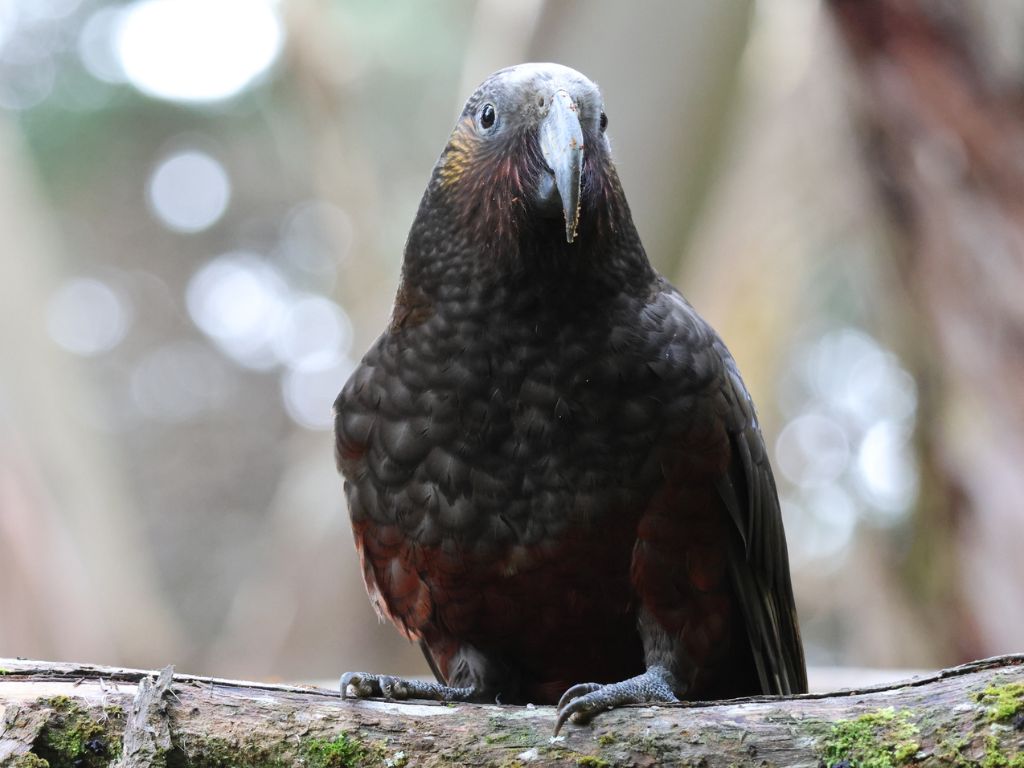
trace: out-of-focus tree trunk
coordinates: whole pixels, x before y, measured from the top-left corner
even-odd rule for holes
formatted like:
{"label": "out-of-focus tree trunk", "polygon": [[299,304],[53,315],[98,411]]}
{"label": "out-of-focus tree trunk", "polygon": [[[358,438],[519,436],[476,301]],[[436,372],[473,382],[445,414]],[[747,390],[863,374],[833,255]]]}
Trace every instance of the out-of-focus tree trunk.
{"label": "out-of-focus tree trunk", "polygon": [[[896,233],[900,269],[920,314],[927,319],[921,328],[939,354],[920,386],[932,411],[922,402],[921,425],[926,452],[935,457],[941,476],[932,482],[947,493],[956,515],[938,512],[918,526],[924,531],[952,526],[952,561],[932,564],[956,574],[945,602],[958,606],[952,618],[960,624],[958,654],[972,658],[1020,647],[1024,629],[1024,472],[1021,465],[1024,458],[1024,97],[1020,13],[1003,2],[976,4],[906,0],[831,0],[830,9],[853,61],[866,155]],[[924,504],[922,515],[948,506]]]}

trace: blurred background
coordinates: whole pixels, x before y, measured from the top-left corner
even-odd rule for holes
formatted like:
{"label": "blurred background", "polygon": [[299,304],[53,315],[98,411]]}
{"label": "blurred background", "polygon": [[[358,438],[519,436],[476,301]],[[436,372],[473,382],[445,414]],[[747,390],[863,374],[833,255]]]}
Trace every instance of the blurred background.
{"label": "blurred background", "polygon": [[602,85],[619,172],[651,258],[724,335],[758,403],[778,478],[807,653],[812,665],[929,668],[1024,647],[1024,2],[798,1],[449,0],[427,4],[363,0],[0,0],[0,655],[150,667],[173,662],[180,671],[255,679],[331,678],[347,668],[426,674],[419,652],[377,620],[364,594],[332,453],[330,404],[357,360],[384,326],[397,282],[403,242],[429,173],[465,98],[490,71],[525,60],[554,60],[575,67]]}

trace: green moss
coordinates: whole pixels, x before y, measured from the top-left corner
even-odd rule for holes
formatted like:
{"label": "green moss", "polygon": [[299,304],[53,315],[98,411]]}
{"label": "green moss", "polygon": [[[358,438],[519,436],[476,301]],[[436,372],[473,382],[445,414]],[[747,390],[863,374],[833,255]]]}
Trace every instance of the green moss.
{"label": "green moss", "polygon": [[11,764],[13,768],[49,768],[49,764],[47,760],[43,759],[32,753],[28,753],[17,756]]}
{"label": "green moss", "polygon": [[292,747],[283,745],[280,749],[264,746],[255,747],[248,744],[230,740],[210,737],[199,738],[191,737],[176,740],[166,758],[168,768],[188,768],[192,766],[203,766],[203,768],[287,768],[295,764],[294,759],[285,759],[279,752],[290,752]]}
{"label": "green moss", "polygon": [[509,730],[497,733],[485,734],[484,739],[485,743],[489,744],[502,745],[509,747],[528,747],[535,746],[538,740],[533,731],[528,728],[514,728]]}
{"label": "green moss", "polygon": [[981,768],[1024,768],[1024,754],[1016,752],[1012,753],[1005,752],[1001,747],[998,740],[995,736],[991,735],[987,737],[985,744],[985,752],[979,764]]}
{"label": "green moss", "polygon": [[968,768],[977,764],[967,756],[966,751],[970,745],[969,741],[961,736],[947,736],[939,740],[933,751],[935,756],[941,760],[943,765],[947,765],[953,768]]}
{"label": "green moss", "polygon": [[559,764],[563,762],[567,764],[580,757],[579,753],[556,744],[546,744],[538,747],[538,753],[553,764]]}
{"label": "green moss", "polygon": [[120,733],[110,733],[104,725],[95,721],[89,711],[67,696],[55,696],[46,701],[54,713],[42,728],[33,745],[33,752],[53,768],[72,766],[76,768],[99,768],[106,766],[120,755]]}
{"label": "green moss", "polygon": [[293,745],[283,744],[279,747],[263,745],[258,747],[226,739],[212,738],[191,738],[175,742],[174,747],[167,757],[168,768],[186,768],[190,766],[202,766],[206,768],[291,768],[296,765],[312,768],[360,768],[364,766],[389,766],[401,768],[408,762],[404,753],[396,753],[389,764],[385,758],[386,750],[381,744],[368,744],[351,733],[342,733],[330,739],[314,738],[305,741],[300,748],[301,760],[294,759]]}
{"label": "green moss", "polygon": [[488,723],[488,732],[484,736],[484,742],[489,745],[500,745],[508,747],[530,747],[537,746],[546,739],[538,736],[534,729],[526,725],[511,726],[508,720],[496,717],[490,717]]}
{"label": "green moss", "polygon": [[974,699],[985,708],[985,717],[988,722],[1004,722],[1012,719],[1015,715],[1024,712],[1024,682],[1014,682],[1001,685],[993,685],[974,695]]}
{"label": "green moss", "polygon": [[664,750],[660,742],[659,737],[653,734],[648,734],[640,735],[632,734],[627,737],[626,743],[629,748],[636,751],[655,758],[661,758],[663,754]]}
{"label": "green moss", "polygon": [[597,740],[601,746],[609,746],[617,742],[617,738],[613,734],[609,733],[604,733],[599,736]]}
{"label": "green moss", "polygon": [[577,759],[576,764],[581,768],[607,768],[611,765],[608,761],[595,756],[582,756]]}
{"label": "green moss", "polygon": [[854,720],[840,721],[834,724],[825,742],[823,759],[828,767],[847,760],[857,768],[895,768],[909,763],[920,749],[920,745],[916,738],[919,729],[909,720],[909,714],[905,711],[897,713],[891,707],[864,714]]}
{"label": "green moss", "polygon": [[359,766],[376,765],[383,763],[383,749],[380,745],[368,746],[359,739],[343,731],[332,740],[312,739],[305,744],[306,765],[310,768],[355,768]]}

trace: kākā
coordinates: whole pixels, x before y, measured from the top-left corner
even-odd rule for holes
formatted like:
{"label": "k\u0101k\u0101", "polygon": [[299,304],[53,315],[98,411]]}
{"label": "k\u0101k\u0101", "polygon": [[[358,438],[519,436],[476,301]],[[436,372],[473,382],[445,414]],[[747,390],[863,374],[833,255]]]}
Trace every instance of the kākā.
{"label": "k\u0101k\u0101", "polygon": [[610,154],[603,101],[596,84],[572,69],[554,64],[525,64],[495,72],[470,97],[437,163],[411,228],[391,322],[347,382],[336,402],[336,450],[367,590],[377,611],[422,647],[438,683],[346,672],[340,684],[347,695],[558,704],[557,731],[568,718],[580,722],[609,707],[632,703],[804,692],[806,677],[777,492],[753,404],[729,352],[717,334],[646,259]]}

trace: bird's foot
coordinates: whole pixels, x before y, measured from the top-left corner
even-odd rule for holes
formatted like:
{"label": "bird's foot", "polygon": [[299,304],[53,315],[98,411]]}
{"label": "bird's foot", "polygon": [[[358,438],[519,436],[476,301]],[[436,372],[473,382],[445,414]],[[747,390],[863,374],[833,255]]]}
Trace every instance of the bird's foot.
{"label": "bird's foot", "polygon": [[608,684],[584,683],[573,686],[563,694],[557,706],[557,718],[554,732],[556,736],[565,722],[570,719],[576,723],[584,723],[600,712],[624,705],[658,702],[679,702],[675,692],[677,681],[670,671],[661,666],[652,666],[643,674],[620,682]]}
{"label": "bird's foot", "polygon": [[453,687],[434,682],[416,680],[387,675],[357,672],[347,672],[340,677],[339,686],[343,698],[363,698],[380,697],[397,700],[420,699],[447,702],[467,702],[479,700],[478,693],[474,687]]}

